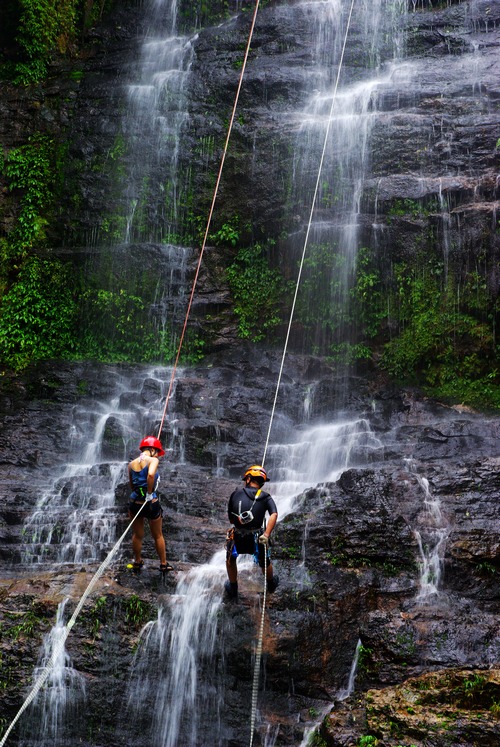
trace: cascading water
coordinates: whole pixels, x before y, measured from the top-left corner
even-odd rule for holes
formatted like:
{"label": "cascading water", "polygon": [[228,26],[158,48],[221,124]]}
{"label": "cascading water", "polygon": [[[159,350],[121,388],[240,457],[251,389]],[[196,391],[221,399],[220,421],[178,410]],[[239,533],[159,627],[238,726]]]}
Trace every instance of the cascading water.
{"label": "cascading water", "polygon": [[[308,215],[317,183],[316,204],[310,230],[304,268],[303,288],[298,295],[297,319],[311,329],[312,349],[337,356],[340,365],[348,364],[355,358],[356,326],[349,309],[360,239],[358,220],[365,181],[368,175],[371,130],[377,116],[378,88],[390,86],[393,59],[400,53],[402,35],[398,25],[398,18],[405,8],[403,2],[387,3],[382,1],[357,3],[350,26],[348,22],[349,3],[333,1],[301,3],[293,9],[309,17],[316,44],[314,51],[314,63],[309,70],[309,87],[313,92],[305,110],[296,113],[297,133],[293,182],[296,207],[302,218]],[[344,40],[361,34],[365,42],[361,47],[366,58],[361,66],[357,60],[354,72],[348,51],[343,66],[349,69],[351,80],[346,86],[340,65]],[[324,154],[322,170],[318,181],[318,173],[322,150]],[[303,233],[297,233],[297,245],[303,240]]]}
{"label": "cascading water", "polygon": [[125,478],[125,464],[129,456],[145,433],[151,431],[161,411],[161,400],[168,374],[166,370],[146,369],[129,377],[112,369],[107,373],[114,378],[115,397],[107,402],[93,402],[85,408],[79,405],[74,408],[72,427],[67,439],[72,443],[73,461],[54,479],[53,483],[40,498],[34,512],[27,520],[23,531],[25,539],[24,561],[49,564],[86,562],[103,559],[112,546],[115,539],[117,508],[115,504],[115,489]]}
{"label": "cascading water", "polygon": [[123,130],[127,149],[130,153],[127,181],[126,199],[127,207],[125,243],[164,241],[176,233],[181,215],[180,208],[182,187],[179,183],[177,164],[183,129],[188,117],[186,101],[186,94],[193,51],[191,39],[177,34],[177,0],[152,0],[147,11],[147,30],[137,68],[131,72],[132,81],[128,87],[129,110],[123,120]]}
{"label": "cascading water", "polygon": [[[226,683],[224,679],[224,637],[219,627],[222,583],[225,574],[224,553],[218,553],[210,563],[195,568],[179,582],[176,591],[160,609],[157,621],[148,623],[142,634],[142,640],[136,654],[130,679],[128,706],[138,728],[137,740],[141,734],[146,744],[162,747],[176,747],[200,744],[220,744]],[[147,710],[142,707],[144,703],[148,704]]]}
{"label": "cascading water", "polygon": [[31,704],[23,721],[19,745],[21,747],[68,747],[78,742],[84,720],[85,692],[85,682],[82,676],[72,667],[70,658],[61,642],[66,634],[64,616],[65,602],[59,605],[55,625],[45,638],[39,663],[34,672],[35,680],[52,661],[52,667],[46,683]]}
{"label": "cascading water", "polygon": [[422,603],[439,593],[440,582],[446,541],[448,534],[448,527],[442,513],[439,499],[432,495],[427,478],[416,475],[424,495],[424,510],[419,519],[419,528],[415,532],[420,554],[420,588],[417,601]]}

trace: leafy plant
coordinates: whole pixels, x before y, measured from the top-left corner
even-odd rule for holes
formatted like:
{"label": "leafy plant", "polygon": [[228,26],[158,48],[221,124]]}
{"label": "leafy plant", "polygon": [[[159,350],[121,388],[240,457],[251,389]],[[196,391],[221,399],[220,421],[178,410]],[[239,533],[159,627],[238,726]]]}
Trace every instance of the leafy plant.
{"label": "leafy plant", "polygon": [[369,735],[364,735],[366,736],[361,736],[358,742],[358,747],[375,747],[378,743],[378,741],[376,737]]}
{"label": "leafy plant", "polygon": [[8,179],[10,191],[19,190],[23,192],[20,202],[20,210],[14,227],[8,238],[10,255],[16,259],[23,258],[36,247],[42,244],[46,237],[45,229],[48,224],[47,212],[52,203],[54,196],[55,171],[52,163],[54,156],[54,142],[42,134],[35,134],[29,138],[28,143],[13,150],[7,155],[3,170]]}
{"label": "leafy plant", "polygon": [[149,617],[151,610],[150,605],[142,600],[136,594],[132,594],[125,602],[125,609],[126,613],[125,616],[126,622],[131,624],[136,627],[142,625]]}
{"label": "leafy plant", "polygon": [[234,225],[230,223],[224,223],[218,231],[210,236],[210,239],[217,245],[229,245],[235,247],[239,240],[238,219],[234,218]]}
{"label": "leafy plant", "polygon": [[278,271],[271,268],[266,257],[266,250],[262,245],[256,244],[250,248],[240,249],[235,260],[227,269],[227,276],[234,301],[234,309],[238,319],[238,329],[240,337],[256,342],[265,338],[268,333],[281,322],[280,310],[283,305],[286,294],[286,283]]}
{"label": "leafy plant", "polygon": [[1,300],[0,309],[0,357],[4,364],[16,370],[20,370],[33,360],[70,355],[74,347],[74,326],[76,315],[76,306],[72,290],[72,271],[69,265],[65,265],[57,260],[42,260],[37,257],[33,257],[25,261],[15,282]]}
{"label": "leafy plant", "polygon": [[89,615],[91,623],[91,633],[94,639],[98,634],[102,624],[106,622],[107,616],[107,610],[106,605],[107,601],[105,596],[100,596],[95,602],[89,612]]}
{"label": "leafy plant", "polygon": [[38,82],[46,76],[49,62],[53,54],[66,54],[76,36],[76,26],[78,7],[78,0],[19,0],[20,12],[16,35],[16,40],[20,49],[20,58],[15,67],[15,75],[14,82],[27,85]]}

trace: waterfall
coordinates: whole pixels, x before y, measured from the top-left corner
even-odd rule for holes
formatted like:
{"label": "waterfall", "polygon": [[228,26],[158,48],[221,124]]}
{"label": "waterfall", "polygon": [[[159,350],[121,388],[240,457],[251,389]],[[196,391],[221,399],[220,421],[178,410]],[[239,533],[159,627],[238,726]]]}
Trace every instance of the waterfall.
{"label": "waterfall", "polygon": [[292,511],[295,497],[310,487],[325,482],[334,482],[348,467],[363,466],[381,460],[383,456],[383,445],[379,438],[372,432],[369,421],[364,418],[356,418],[339,422],[320,423],[294,433],[286,443],[276,443],[269,446],[269,474],[277,485],[273,494],[279,505],[280,519]]}
{"label": "waterfall", "polygon": [[[352,318],[350,309],[360,238],[358,220],[365,183],[369,173],[370,133],[378,115],[379,92],[391,84],[393,60],[400,54],[402,34],[398,26],[398,18],[405,9],[405,2],[386,3],[381,0],[358,3],[348,30],[348,4],[331,1],[299,3],[299,9],[309,20],[315,45],[313,49],[313,63],[308,70],[310,97],[304,109],[296,113],[293,125],[297,131],[293,177],[295,210],[304,225],[309,214],[316,184],[318,188],[309,236],[303,276],[297,302],[297,318],[310,334],[309,341],[313,351],[333,355],[340,366],[352,363],[360,355],[356,345],[356,321]],[[347,45],[351,36],[362,35],[366,42],[361,53],[365,58],[354,65],[348,53],[339,72],[343,42],[347,34]],[[294,242],[298,247],[304,240],[304,230],[297,232]],[[318,181],[318,171],[324,146],[323,167]],[[344,83],[347,73],[351,79],[349,83]]]}
{"label": "waterfall", "polygon": [[345,689],[339,691],[337,695],[337,700],[344,700],[350,696],[354,690],[355,680],[356,676],[359,657],[360,652],[362,644],[360,639],[358,639],[349,675],[347,686]]}
{"label": "waterfall", "polygon": [[66,601],[58,605],[56,624],[45,637],[38,665],[33,672],[35,681],[49,664],[53,665],[46,683],[30,706],[26,717],[22,722],[21,736],[19,743],[20,747],[65,747],[78,742],[84,720],[85,682],[82,676],[72,667],[70,658],[61,642],[66,632],[64,617]]}
{"label": "waterfall", "polygon": [[[222,598],[222,582],[225,576],[224,551],[215,555],[211,562],[194,568],[179,581],[175,592],[160,608],[157,621],[147,624],[134,660],[128,695],[128,708],[139,728],[146,729],[147,744],[157,747],[176,747],[200,744],[220,744],[222,711],[224,705],[226,685],[224,678],[224,636],[219,627],[219,610]],[[148,704],[146,711],[142,710],[144,702]]]}
{"label": "waterfall", "polygon": [[428,479],[417,474],[417,479],[424,495],[424,512],[419,518],[420,528],[414,530],[420,552],[420,586],[417,601],[421,603],[438,594],[441,576],[445,545],[448,534],[447,524],[442,514],[439,499],[431,494]]}
{"label": "waterfall", "polygon": [[131,452],[136,450],[141,438],[153,429],[161,410],[161,402],[169,375],[168,369],[143,369],[129,377],[112,370],[107,374],[113,376],[116,395],[106,402],[94,402],[75,406],[68,441],[72,447],[73,461],[54,477],[52,484],[41,495],[33,512],[28,518],[23,529],[25,544],[23,562],[34,563],[76,563],[102,560],[113,546],[118,513],[126,515],[126,506],[117,508],[115,494],[118,483],[126,481],[125,465]]}
{"label": "waterfall", "polygon": [[192,40],[176,33],[178,0],[153,0],[147,11],[147,31],[137,66],[132,72],[128,90],[128,109],[122,124],[126,150],[129,154],[125,196],[126,224],[125,242],[155,242],[175,239],[181,217],[180,208],[182,188],[177,167],[183,129],[188,117],[186,96],[193,53]]}

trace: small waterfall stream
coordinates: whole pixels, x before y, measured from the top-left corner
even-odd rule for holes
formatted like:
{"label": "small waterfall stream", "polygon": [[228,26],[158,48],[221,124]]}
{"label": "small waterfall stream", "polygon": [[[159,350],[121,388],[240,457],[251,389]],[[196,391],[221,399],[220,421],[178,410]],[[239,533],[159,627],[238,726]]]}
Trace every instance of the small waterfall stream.
{"label": "small waterfall stream", "polygon": [[[67,437],[71,442],[74,462],[69,463],[40,497],[34,512],[27,518],[23,531],[25,542],[23,562],[46,564],[75,563],[102,560],[110,550],[115,540],[117,509],[115,501],[115,489],[125,478],[125,465],[131,452],[135,451],[138,443],[145,433],[153,430],[161,409],[161,402],[169,373],[166,369],[146,369],[128,376],[117,371],[108,372],[114,377],[115,395],[107,402],[95,402],[89,406],[75,405],[71,430]],[[173,442],[174,454],[178,449]]]}
{"label": "small waterfall stream", "polygon": [[128,86],[128,110],[122,124],[127,150],[130,154],[126,192],[127,209],[124,243],[168,241],[177,231],[178,222],[182,216],[181,196],[182,188],[177,167],[182,132],[188,117],[186,96],[193,53],[192,40],[177,33],[178,0],[151,0],[147,9],[147,32],[136,68],[131,71],[131,81]]}
{"label": "small waterfall stream", "polygon": [[442,513],[439,499],[432,495],[427,478],[416,475],[424,495],[424,510],[419,523],[419,528],[414,530],[420,553],[420,590],[417,598],[418,602],[423,603],[431,597],[439,594],[440,585],[446,540],[449,532],[447,524]]}
{"label": "small waterfall stream", "polygon": [[85,682],[81,674],[72,667],[70,658],[65,649],[60,643],[65,633],[64,612],[67,600],[59,605],[55,625],[45,637],[39,662],[34,671],[35,681],[53,659],[53,667],[46,683],[28,709],[26,717],[23,721],[19,745],[21,747],[68,747],[78,741],[84,719],[85,693]]}
{"label": "small waterfall stream", "polygon": [[[296,113],[297,134],[294,155],[293,189],[298,210],[303,221],[309,213],[323,147],[324,158],[305,262],[303,288],[298,297],[298,318],[312,326],[312,349],[337,356],[339,363],[349,364],[353,359],[355,339],[355,322],[349,316],[350,294],[354,279],[359,243],[358,217],[370,160],[370,133],[378,114],[378,91],[391,85],[393,60],[400,54],[402,34],[398,24],[399,15],[406,9],[403,2],[387,3],[382,0],[359,3],[348,29],[348,5],[335,0],[299,4],[299,10],[309,18],[316,44],[313,50],[314,62],[308,71],[311,94],[305,109]],[[357,63],[353,81],[345,86],[341,69],[338,88],[336,83],[344,40],[359,34],[365,39],[362,64]],[[297,246],[304,238],[300,231],[296,237]],[[350,67],[348,55],[343,64]]]}

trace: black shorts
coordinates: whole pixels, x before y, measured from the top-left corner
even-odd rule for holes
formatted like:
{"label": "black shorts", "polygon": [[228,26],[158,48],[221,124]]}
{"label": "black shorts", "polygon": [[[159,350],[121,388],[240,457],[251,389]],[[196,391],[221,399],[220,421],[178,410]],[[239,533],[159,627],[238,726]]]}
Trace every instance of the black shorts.
{"label": "black shorts", "polygon": [[[139,518],[143,517],[149,520],[154,520],[159,518],[164,514],[159,499],[154,499],[154,500],[146,502],[146,504],[139,514]],[[129,501],[128,508],[131,518],[135,516],[143,503],[142,501],[135,501]]]}
{"label": "black shorts", "polygon": [[[236,532],[231,532],[232,536],[227,539],[226,547],[227,557],[234,556],[234,549],[238,555],[246,554],[253,555],[255,562],[263,569],[266,564],[266,559],[265,546],[258,543],[258,537],[262,532],[261,530],[254,533],[239,534]],[[269,564],[271,555],[268,548],[267,555],[267,565]]]}

